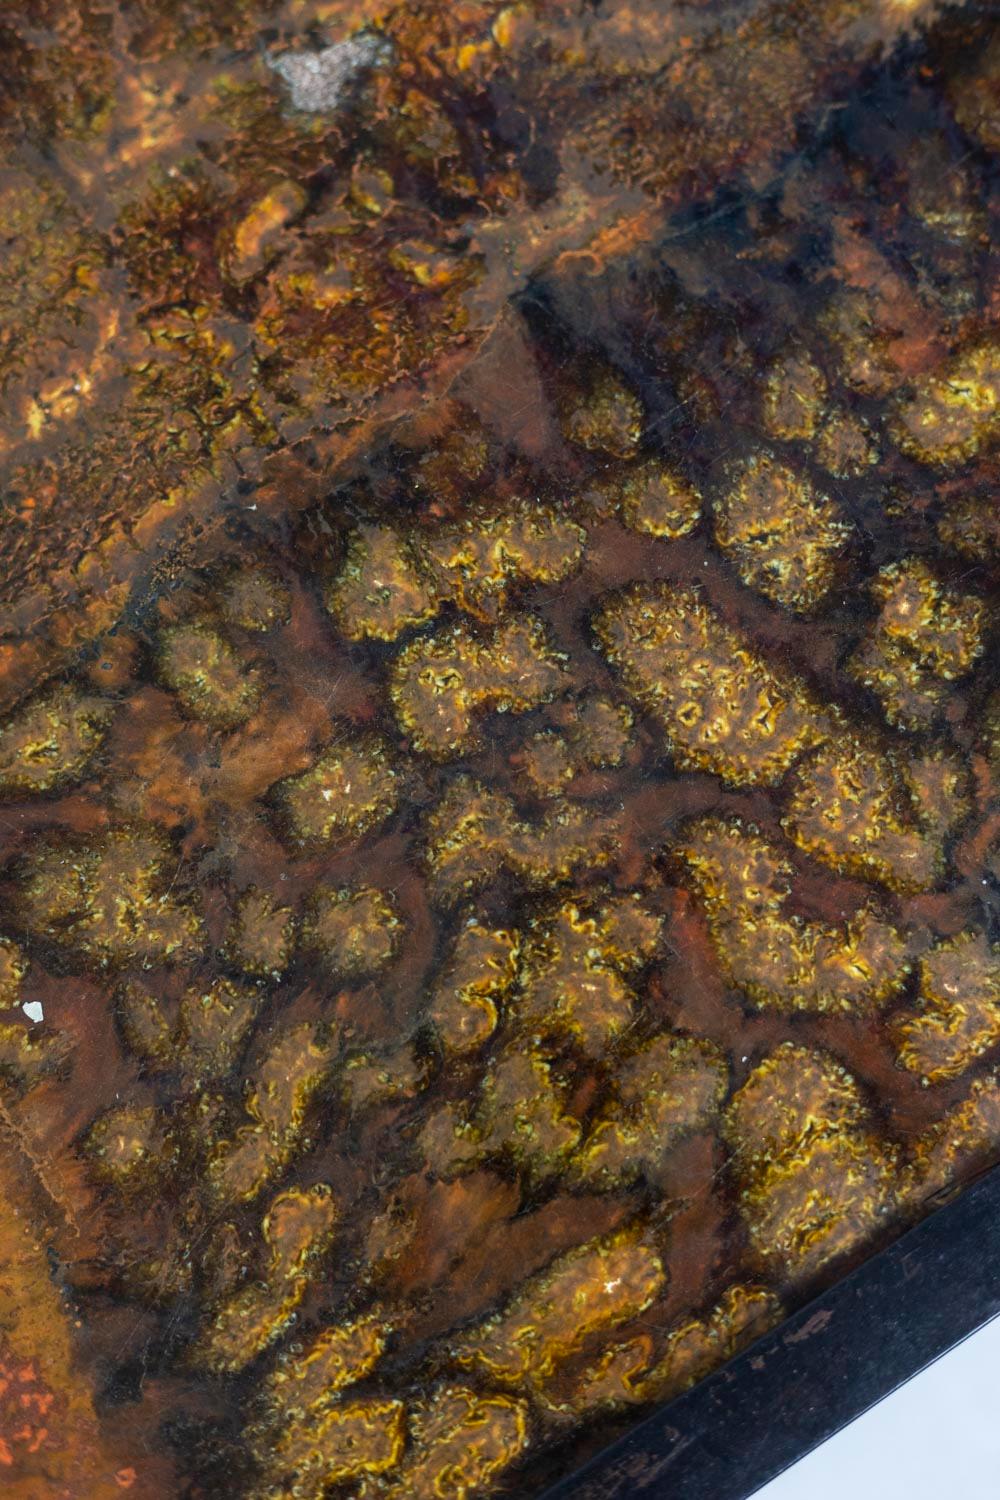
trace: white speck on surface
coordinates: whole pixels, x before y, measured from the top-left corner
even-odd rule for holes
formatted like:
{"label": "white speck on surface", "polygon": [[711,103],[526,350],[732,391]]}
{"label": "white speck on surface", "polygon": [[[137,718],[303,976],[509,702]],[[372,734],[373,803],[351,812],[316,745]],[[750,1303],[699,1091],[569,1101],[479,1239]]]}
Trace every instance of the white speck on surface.
{"label": "white speck on surface", "polygon": [[267,58],[268,64],[289,85],[293,107],[308,112],[326,112],[338,108],[351,84],[363,73],[388,60],[391,55],[391,47],[386,39],[371,32],[363,32],[318,51],[291,51]]}
{"label": "white speck on surface", "polygon": [[41,1023],[44,1019],[43,1004],[39,1001],[29,1001],[22,1004],[22,1009],[27,1018],[34,1023]]}

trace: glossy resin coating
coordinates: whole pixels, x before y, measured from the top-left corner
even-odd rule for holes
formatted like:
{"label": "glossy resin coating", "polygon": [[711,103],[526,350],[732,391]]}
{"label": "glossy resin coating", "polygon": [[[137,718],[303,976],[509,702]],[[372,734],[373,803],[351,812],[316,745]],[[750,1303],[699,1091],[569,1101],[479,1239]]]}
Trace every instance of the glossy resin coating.
{"label": "glossy resin coating", "polygon": [[403,4],[31,0],[0,21],[0,1479],[13,1499],[457,1500],[533,1495],[796,1310],[1000,1157],[1000,683],[997,679],[1000,53],[990,6],[786,0]]}

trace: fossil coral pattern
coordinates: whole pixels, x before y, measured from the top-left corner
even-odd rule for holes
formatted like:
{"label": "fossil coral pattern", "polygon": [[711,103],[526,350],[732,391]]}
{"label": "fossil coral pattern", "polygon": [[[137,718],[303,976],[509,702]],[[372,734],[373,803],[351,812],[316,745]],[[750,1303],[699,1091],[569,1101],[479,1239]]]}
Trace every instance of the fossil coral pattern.
{"label": "fossil coral pattern", "polygon": [[11,1498],[450,1500],[529,1495],[651,1408],[697,1381],[1000,1156],[1000,687],[997,677],[1000,409],[1000,57],[989,3],[745,0],[733,4],[337,0],[29,0],[0,19],[0,506],[0,1476]]}

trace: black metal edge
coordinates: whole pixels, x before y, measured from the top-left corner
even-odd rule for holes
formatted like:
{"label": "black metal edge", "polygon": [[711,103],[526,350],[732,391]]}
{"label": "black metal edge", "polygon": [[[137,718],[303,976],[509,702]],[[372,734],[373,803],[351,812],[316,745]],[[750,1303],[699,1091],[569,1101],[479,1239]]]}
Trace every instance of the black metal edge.
{"label": "black metal edge", "polygon": [[766,1335],[717,1372],[661,1409],[577,1471],[546,1490],[539,1500],[623,1500],[670,1495],[670,1500],[743,1500],[1000,1313],[1000,1171],[997,1167]]}

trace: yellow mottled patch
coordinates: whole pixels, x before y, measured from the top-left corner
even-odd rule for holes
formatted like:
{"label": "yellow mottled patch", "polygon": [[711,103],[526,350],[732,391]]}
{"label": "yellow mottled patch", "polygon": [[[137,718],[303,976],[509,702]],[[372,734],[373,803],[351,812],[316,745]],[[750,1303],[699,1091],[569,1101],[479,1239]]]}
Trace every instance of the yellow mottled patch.
{"label": "yellow mottled patch", "polygon": [[827,717],[799,678],[770,665],[709,610],[694,590],[642,584],[633,586],[603,605],[594,625],[603,650],[642,705],[662,723],[675,760],[682,769],[710,770],[733,782],[766,784],[778,780],[806,749],[823,741],[830,731]]}

